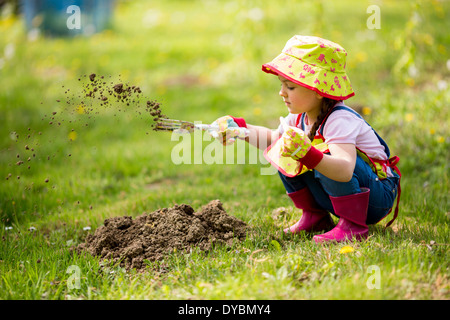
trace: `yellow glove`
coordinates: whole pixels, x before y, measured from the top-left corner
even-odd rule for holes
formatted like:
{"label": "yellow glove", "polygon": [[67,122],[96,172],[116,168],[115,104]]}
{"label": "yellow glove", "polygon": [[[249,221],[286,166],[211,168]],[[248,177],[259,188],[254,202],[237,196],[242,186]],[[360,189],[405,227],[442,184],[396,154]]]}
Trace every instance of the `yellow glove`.
{"label": "yellow glove", "polygon": [[304,132],[304,131],[298,128],[291,126],[287,125],[282,117],[280,117],[280,121],[283,126],[284,132],[280,139],[282,139],[282,147],[280,151],[282,156],[288,156],[295,160],[300,161],[306,166],[310,169],[312,169],[321,161],[323,157],[323,153],[317,149],[312,145],[310,140]]}
{"label": "yellow glove", "polygon": [[242,118],[235,118],[231,116],[227,115],[219,118],[210,125],[214,128],[208,131],[212,136],[220,141],[225,145],[229,145],[233,144],[237,137],[242,139],[248,136],[248,130],[246,127],[246,121]]}

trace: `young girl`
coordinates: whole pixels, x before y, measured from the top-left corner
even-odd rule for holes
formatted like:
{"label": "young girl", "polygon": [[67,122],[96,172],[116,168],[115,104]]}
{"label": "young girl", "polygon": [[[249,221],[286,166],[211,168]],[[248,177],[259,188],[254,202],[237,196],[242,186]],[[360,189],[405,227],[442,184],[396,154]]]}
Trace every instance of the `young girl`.
{"label": "young girl", "polygon": [[[270,145],[265,151],[265,156],[277,169],[288,195],[292,200],[295,206],[303,211],[301,219],[295,224],[283,232],[288,233],[327,231],[312,238],[317,243],[330,241],[361,240],[368,236],[368,224],[376,224],[391,212],[399,188],[400,173],[396,167],[397,157],[390,158],[389,150],[386,144],[358,113],[345,105],[343,101],[355,95],[345,70],[347,53],[340,45],[317,37],[297,35],[290,39],[280,54],[272,61],[262,66],[263,71],[277,76],[281,84],[280,95],[289,112],[286,118],[280,118],[280,126],[274,131],[263,127],[247,124],[244,119],[226,116],[216,120],[226,141],[235,141],[227,134],[232,132],[232,127],[246,127],[250,133],[246,140],[258,147]],[[335,226],[329,212],[339,217],[339,223]]]}

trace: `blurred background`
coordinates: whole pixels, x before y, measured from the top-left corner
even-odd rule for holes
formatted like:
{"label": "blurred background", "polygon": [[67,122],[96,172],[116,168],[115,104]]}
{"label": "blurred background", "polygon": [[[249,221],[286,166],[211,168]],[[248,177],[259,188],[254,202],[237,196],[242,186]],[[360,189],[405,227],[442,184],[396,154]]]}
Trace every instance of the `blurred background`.
{"label": "blurred background", "polygon": [[[66,205],[84,199],[82,210],[87,210],[92,203],[107,203],[146,190],[146,202],[141,206],[156,207],[183,200],[194,201],[200,197],[214,197],[220,188],[224,199],[234,199],[237,191],[228,190],[219,183],[217,188],[167,194],[167,190],[144,189],[158,181],[180,180],[187,176],[199,186],[211,186],[225,175],[232,181],[247,175],[249,183],[266,185],[267,193],[283,193],[274,177],[260,177],[258,165],[231,169],[227,166],[175,166],[169,157],[175,144],[168,134],[148,133],[151,119],[128,113],[118,118],[110,108],[95,118],[86,118],[89,129],[76,128],[76,137],[70,125],[49,126],[47,115],[65,110],[57,101],[66,99],[68,89],[75,93],[81,90],[80,77],[94,73],[139,86],[147,98],[161,101],[163,111],[168,117],[209,123],[226,114],[244,117],[250,123],[275,128],[280,115],[287,114],[278,95],[279,84],[277,79],[261,72],[261,65],[278,55],[288,39],[297,34],[317,35],[337,42],[348,51],[347,72],[357,95],[348,100],[348,104],[358,110],[389,143],[393,154],[400,155],[402,172],[414,187],[404,192],[412,199],[419,188],[432,191],[442,201],[448,189],[449,135],[450,24],[449,13],[450,1],[388,0],[369,1],[331,0],[304,1],[206,0],[103,1],[99,0],[57,1],[22,1],[0,0],[0,142],[1,218],[24,219],[34,213],[36,218],[45,213],[67,212]],[[31,159],[32,167],[16,166],[17,156],[24,159],[23,151],[28,131],[33,131],[33,145],[39,145],[41,154]],[[379,10],[379,16],[368,8],[375,5]],[[372,28],[373,19],[378,19],[378,28]],[[256,199],[255,204],[272,205]],[[69,10],[69,6],[75,6],[81,10]],[[73,111],[78,105],[67,105]],[[9,174],[16,179],[6,181]],[[47,176],[51,176],[50,182],[44,182]]]}
{"label": "blurred background", "polygon": [[[76,1],[70,0],[65,1],[63,0],[56,1],[48,0],[23,0],[13,2],[14,12],[23,14],[28,32],[42,32],[46,35],[61,36],[71,36],[81,34],[88,36],[98,32],[102,31],[111,26],[112,15],[115,1],[101,0],[80,0]],[[73,17],[73,20],[79,19],[78,24],[74,21],[67,22],[73,14],[79,14],[79,17]]]}

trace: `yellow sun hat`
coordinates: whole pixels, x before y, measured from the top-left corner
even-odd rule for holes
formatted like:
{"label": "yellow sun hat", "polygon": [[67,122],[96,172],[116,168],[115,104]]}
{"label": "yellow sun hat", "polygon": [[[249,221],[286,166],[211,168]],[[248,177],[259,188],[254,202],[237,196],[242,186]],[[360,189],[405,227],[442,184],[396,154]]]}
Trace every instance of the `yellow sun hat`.
{"label": "yellow sun hat", "polygon": [[345,71],[347,53],[344,48],[337,44],[328,40],[313,36],[294,35],[286,44],[281,54],[270,62],[263,65],[262,70],[267,73],[279,75],[295,83],[307,88],[315,91],[322,96],[336,100],[345,100],[355,95],[348,77]]}

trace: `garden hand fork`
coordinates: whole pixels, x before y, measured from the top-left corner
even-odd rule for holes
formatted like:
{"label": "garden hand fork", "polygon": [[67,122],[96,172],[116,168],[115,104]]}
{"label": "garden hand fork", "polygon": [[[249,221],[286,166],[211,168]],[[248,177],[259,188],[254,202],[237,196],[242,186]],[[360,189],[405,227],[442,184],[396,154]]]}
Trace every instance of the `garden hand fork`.
{"label": "garden hand fork", "polygon": [[[173,131],[181,133],[184,131],[191,133],[195,130],[199,130],[206,131],[214,138],[219,138],[219,126],[210,124],[199,124],[186,121],[171,119],[159,119],[156,125],[155,130],[160,131]],[[247,137],[249,133],[248,129],[239,127],[231,128],[238,131],[240,137]]]}

